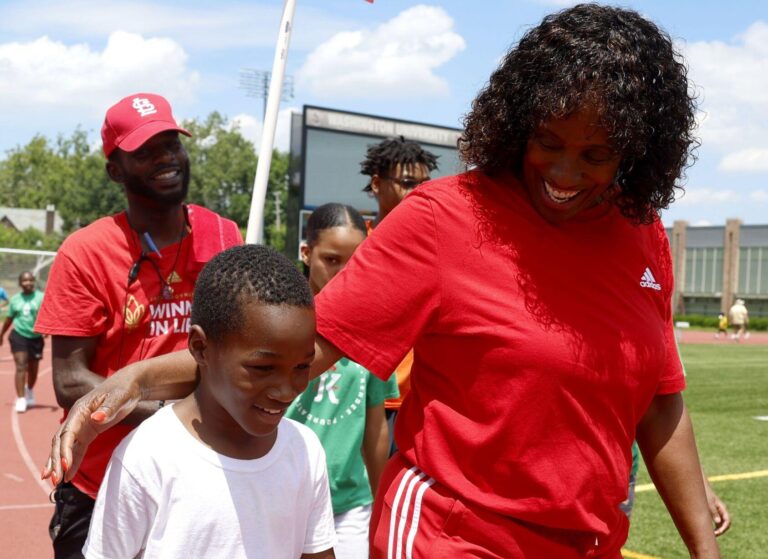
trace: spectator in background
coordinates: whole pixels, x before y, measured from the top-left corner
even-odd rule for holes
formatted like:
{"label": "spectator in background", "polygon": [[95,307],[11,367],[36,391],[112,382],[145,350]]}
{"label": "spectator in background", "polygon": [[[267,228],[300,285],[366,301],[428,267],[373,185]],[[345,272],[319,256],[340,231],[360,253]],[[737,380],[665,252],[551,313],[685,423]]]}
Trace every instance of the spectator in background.
{"label": "spectator in background", "polygon": [[30,407],[35,406],[35,399],[33,389],[37,380],[38,370],[44,347],[44,338],[33,330],[43,298],[43,293],[35,288],[35,275],[30,271],[26,271],[20,274],[18,281],[21,291],[10,298],[9,311],[0,333],[0,345],[2,345],[4,337],[12,324],[14,326],[9,338],[15,365],[15,386],[17,398],[15,404],[16,413],[24,413]]}
{"label": "spectator in background", "polygon": [[[125,189],[127,210],[101,219],[71,234],[61,246],[50,273],[45,301],[35,330],[52,336],[54,390],[60,406],[67,410],[81,397],[124,365],[187,347],[192,294],[196,279],[205,263],[220,251],[243,242],[237,225],[202,207],[184,204],[190,179],[189,158],[178,134],[191,135],[177,124],[167,99],[155,94],[139,93],[124,98],[108,109],[101,132],[108,176]],[[93,442],[73,480],[57,486],[54,494],[56,507],[49,527],[56,558],[81,558],[96,496],[112,451],[129,432],[163,405],[163,401],[143,402],[130,416]]]}
{"label": "spectator in background", "polygon": [[728,320],[733,330],[731,338],[739,341],[743,338],[748,338],[749,334],[747,330],[749,320],[747,307],[746,308],[744,299],[737,299],[730,309],[728,315]]}
{"label": "spectator in background", "polygon": [[720,338],[721,334],[727,338],[728,332],[727,333],[728,323],[728,319],[725,313],[721,312],[718,316],[718,331],[715,336],[715,338]]}
{"label": "spectator in background", "polygon": [[370,180],[363,190],[371,194],[376,198],[378,206],[378,214],[373,227],[380,223],[410,192],[420,184],[430,179],[430,172],[437,169],[437,156],[424,149],[416,142],[399,136],[386,139],[368,148],[365,159],[361,163],[361,174],[369,176]]}
{"label": "spectator in background", "polygon": [[[365,159],[361,163],[361,174],[371,177],[363,191],[373,194],[378,204],[378,215],[371,228],[377,225],[418,185],[430,179],[430,173],[438,168],[437,162],[438,156],[424,149],[416,142],[400,136],[386,139],[368,148]],[[404,399],[410,390],[410,375],[414,351],[410,350],[395,370],[398,384],[399,397],[388,399],[385,403],[386,414],[389,427],[390,455],[397,449],[394,439],[396,417]]]}

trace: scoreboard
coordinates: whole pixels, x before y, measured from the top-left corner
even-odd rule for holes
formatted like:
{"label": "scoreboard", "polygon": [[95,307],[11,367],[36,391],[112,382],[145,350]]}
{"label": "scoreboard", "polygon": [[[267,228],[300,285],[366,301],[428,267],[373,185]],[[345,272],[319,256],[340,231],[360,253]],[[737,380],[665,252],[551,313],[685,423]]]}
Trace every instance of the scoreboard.
{"label": "scoreboard", "polygon": [[457,143],[461,133],[461,129],[445,127],[313,106],[304,106],[303,112],[293,114],[291,124],[291,164],[289,174],[288,225],[286,253],[290,255],[298,254],[298,247],[303,238],[303,230],[306,219],[313,209],[325,203],[336,202],[350,205],[366,216],[375,216],[377,208],[376,200],[370,194],[363,191],[369,180],[368,176],[360,174],[360,163],[364,160],[367,148],[388,137],[401,136],[419,143],[426,149],[438,156],[438,169],[430,174],[433,178],[455,174],[463,170],[458,156]]}

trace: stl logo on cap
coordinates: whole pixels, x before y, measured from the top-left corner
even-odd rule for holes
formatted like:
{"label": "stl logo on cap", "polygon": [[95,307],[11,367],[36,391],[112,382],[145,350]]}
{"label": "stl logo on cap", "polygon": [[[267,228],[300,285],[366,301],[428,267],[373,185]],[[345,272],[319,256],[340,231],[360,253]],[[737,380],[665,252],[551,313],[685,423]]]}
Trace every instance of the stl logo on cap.
{"label": "stl logo on cap", "polygon": [[145,142],[155,135],[168,131],[174,131],[191,137],[189,132],[178,125],[172,113],[171,107],[167,100],[161,96],[153,93],[139,92],[125,97],[108,109],[105,118],[101,131],[104,155],[108,157],[115,149],[119,148],[127,152],[131,152],[137,149]]}
{"label": "stl logo on cap", "polygon": [[143,117],[148,115],[157,113],[155,106],[149,99],[137,97],[133,99],[132,107]]}

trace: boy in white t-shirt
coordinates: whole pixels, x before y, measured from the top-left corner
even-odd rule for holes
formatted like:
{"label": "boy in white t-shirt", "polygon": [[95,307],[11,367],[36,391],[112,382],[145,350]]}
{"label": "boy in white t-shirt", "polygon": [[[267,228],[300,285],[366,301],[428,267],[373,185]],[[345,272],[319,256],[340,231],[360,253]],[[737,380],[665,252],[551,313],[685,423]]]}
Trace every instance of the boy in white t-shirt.
{"label": "boy in white t-shirt", "polygon": [[193,394],[173,405],[163,408],[126,438],[114,452],[96,502],[88,538],[82,553],[88,558],[184,557],[331,559],[336,541],[324,452],[315,434],[305,426],[282,417],[287,406],[307,387],[310,364],[314,355],[315,322],[312,296],[305,279],[287,258],[266,247],[250,245],[231,248],[210,260],[199,276],[194,293],[188,346],[198,365],[200,382]]}

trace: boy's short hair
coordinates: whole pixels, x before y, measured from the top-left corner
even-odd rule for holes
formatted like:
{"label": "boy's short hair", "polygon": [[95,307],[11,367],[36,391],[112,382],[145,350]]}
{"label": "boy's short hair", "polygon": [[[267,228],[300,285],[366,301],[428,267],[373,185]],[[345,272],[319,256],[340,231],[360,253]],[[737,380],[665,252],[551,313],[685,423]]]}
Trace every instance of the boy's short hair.
{"label": "boy's short hair", "polygon": [[[375,175],[384,176],[394,167],[398,165],[408,165],[423,164],[430,172],[436,170],[438,156],[426,150],[417,142],[406,139],[402,136],[389,138],[368,147],[365,160],[361,162],[361,174],[371,177]],[[369,181],[362,191],[371,192],[371,182]]]}
{"label": "boy's short hair", "polygon": [[242,245],[227,249],[210,260],[202,270],[195,285],[191,315],[191,324],[200,326],[208,338],[219,341],[232,332],[242,327],[244,323],[242,309],[243,305],[252,300],[271,305],[287,305],[313,308],[313,298],[307,281],[289,259],[272,248],[259,245]]}

